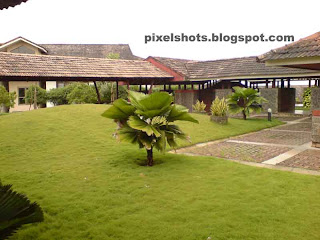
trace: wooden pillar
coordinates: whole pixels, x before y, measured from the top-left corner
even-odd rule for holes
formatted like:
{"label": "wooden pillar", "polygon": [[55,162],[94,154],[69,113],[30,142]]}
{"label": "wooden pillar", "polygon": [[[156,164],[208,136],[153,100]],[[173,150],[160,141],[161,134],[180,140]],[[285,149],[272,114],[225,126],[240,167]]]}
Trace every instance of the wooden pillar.
{"label": "wooden pillar", "polygon": [[186,84],[184,84],[184,90],[188,89],[186,88]]}
{"label": "wooden pillar", "polygon": [[191,87],[193,91],[194,89],[194,84],[192,82]]}
{"label": "wooden pillar", "polygon": [[148,85],[146,83],[145,88],[145,92],[147,95],[148,91]]}
{"label": "wooden pillar", "polygon": [[272,88],[275,88],[276,86],[276,81],[277,80],[273,79],[272,84]]}
{"label": "wooden pillar", "polygon": [[250,88],[252,88],[252,83],[250,81]]}
{"label": "wooden pillar", "polygon": [[228,81],[228,89],[231,89],[231,81]]}
{"label": "wooden pillar", "polygon": [[139,92],[142,92],[142,85],[140,83],[139,88]]}
{"label": "wooden pillar", "polygon": [[96,81],[93,81],[95,88],[97,96],[98,103],[101,104],[101,98],[99,90],[97,86]]}
{"label": "wooden pillar", "polygon": [[266,80],[266,88],[270,87],[269,86],[269,80]]}
{"label": "wooden pillar", "polygon": [[288,78],[287,81],[287,88],[290,88],[290,78]]}
{"label": "wooden pillar", "polygon": [[311,79],[309,79],[308,82],[309,82],[308,87],[311,88]]}
{"label": "wooden pillar", "polygon": [[181,89],[181,85],[179,83],[178,88],[180,91]]}
{"label": "wooden pillar", "polygon": [[119,83],[120,82],[116,81],[116,99],[120,98],[119,97]]}
{"label": "wooden pillar", "polygon": [[166,91],[166,84],[164,84],[164,86],[163,90]]}
{"label": "wooden pillar", "polygon": [[284,79],[281,79],[281,88],[284,88]]}
{"label": "wooden pillar", "polygon": [[[245,87],[248,88],[248,80],[245,80]],[[250,86],[251,88],[251,83]]]}

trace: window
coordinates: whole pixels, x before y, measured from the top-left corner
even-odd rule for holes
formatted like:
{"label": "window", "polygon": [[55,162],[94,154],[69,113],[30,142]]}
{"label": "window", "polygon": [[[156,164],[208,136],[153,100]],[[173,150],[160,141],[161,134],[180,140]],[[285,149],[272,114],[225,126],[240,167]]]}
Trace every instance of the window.
{"label": "window", "polygon": [[26,90],[29,88],[19,88],[18,91],[18,104],[25,104],[25,98]]}
{"label": "window", "polygon": [[57,88],[61,88],[65,87],[65,82],[61,81],[57,81]]}

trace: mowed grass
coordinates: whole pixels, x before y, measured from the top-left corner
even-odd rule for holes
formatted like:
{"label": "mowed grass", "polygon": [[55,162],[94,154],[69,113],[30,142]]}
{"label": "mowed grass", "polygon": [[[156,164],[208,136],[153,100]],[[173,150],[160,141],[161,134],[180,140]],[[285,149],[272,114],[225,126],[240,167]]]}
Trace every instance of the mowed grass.
{"label": "mowed grass", "polygon": [[[152,167],[143,166],[146,156],[145,152],[130,144],[118,143],[111,137],[116,125],[110,120],[99,116],[108,106],[94,105],[61,106],[59,107],[6,115],[0,117],[0,177],[4,184],[12,183],[15,190],[26,194],[33,201],[37,201],[42,207],[45,213],[45,222],[23,227],[12,239],[68,240],[72,239],[171,240],[205,240],[209,237],[214,240],[263,240],[320,239],[320,177],[251,167],[228,161],[206,157],[192,157],[170,154],[155,154],[156,165]],[[271,124],[263,120],[231,120],[229,126],[220,126],[210,122],[207,116],[194,114],[201,124],[181,123],[182,127],[190,134],[193,142],[201,142],[259,129]]]}

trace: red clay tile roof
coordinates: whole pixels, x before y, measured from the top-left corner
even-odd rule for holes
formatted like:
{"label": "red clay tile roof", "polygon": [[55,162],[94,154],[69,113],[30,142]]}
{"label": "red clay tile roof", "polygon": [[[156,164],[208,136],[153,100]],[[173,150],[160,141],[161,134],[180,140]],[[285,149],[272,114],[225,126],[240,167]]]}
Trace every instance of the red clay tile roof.
{"label": "red clay tile roof", "polygon": [[152,57],[160,62],[174,70],[184,75],[188,80],[203,79],[208,79],[231,78],[235,78],[243,76],[249,76],[253,78],[256,76],[273,76],[301,74],[306,74],[319,73],[318,71],[301,69],[297,69],[284,67],[275,67],[265,66],[265,64],[257,62],[257,60],[255,56],[251,57],[235,58],[218,60],[208,61],[196,61],[168,58]]}
{"label": "red clay tile roof", "polygon": [[307,37],[300,39],[300,40],[284,46],[270,51],[262,55],[258,56],[259,61],[263,61],[281,59],[308,57],[320,56],[320,32],[311,35]]}
{"label": "red clay tile roof", "polygon": [[0,10],[7,9],[9,7],[13,7],[22,3],[22,2],[26,2],[29,0],[0,0]]}
{"label": "red clay tile roof", "polygon": [[38,55],[4,53],[0,53],[0,77],[43,77],[47,78],[54,77],[79,78],[93,78],[116,79],[144,79],[167,80],[172,79],[172,76],[163,71],[146,61],[134,60],[114,60],[95,58],[68,57],[62,56]]}
{"label": "red clay tile roof", "polygon": [[127,44],[38,44],[48,51],[48,55],[65,56],[85,57],[92,58],[105,58],[111,53],[117,53],[120,55],[120,59],[135,60],[139,60],[139,58],[133,55],[129,45]]}

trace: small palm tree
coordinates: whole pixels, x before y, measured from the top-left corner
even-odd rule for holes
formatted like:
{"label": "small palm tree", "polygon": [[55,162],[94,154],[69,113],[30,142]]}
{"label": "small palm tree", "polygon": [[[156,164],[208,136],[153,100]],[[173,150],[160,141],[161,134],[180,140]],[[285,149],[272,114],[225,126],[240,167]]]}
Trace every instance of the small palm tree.
{"label": "small palm tree", "polygon": [[190,116],[187,109],[180,105],[173,104],[173,97],[169,94],[165,92],[157,92],[147,95],[138,92],[130,91],[129,94],[129,102],[123,99],[119,99],[114,102],[112,107],[102,114],[102,116],[113,119],[117,122],[118,128],[115,135],[119,141],[124,141],[139,145],[140,148],[145,148],[147,152],[147,166],[153,166],[153,149],[155,148],[162,152],[165,151],[167,142],[173,149],[177,147],[176,139],[187,139],[187,135],[176,125],[172,124],[176,120],[198,123],[198,121]]}
{"label": "small palm tree", "polygon": [[39,222],[43,221],[43,214],[42,210],[39,205],[35,203],[31,203],[26,196],[18,193],[11,190],[11,185],[2,185],[0,181],[0,239],[5,239],[12,235],[15,231],[21,227],[22,225],[32,223]]}
{"label": "small palm tree", "polygon": [[234,91],[234,92],[228,99],[228,103],[230,112],[237,113],[238,113],[242,112],[243,116],[243,119],[246,120],[250,113],[255,112],[260,112],[262,109],[261,103],[268,101],[265,98],[261,97],[259,92],[257,90],[249,88],[233,87]]}

